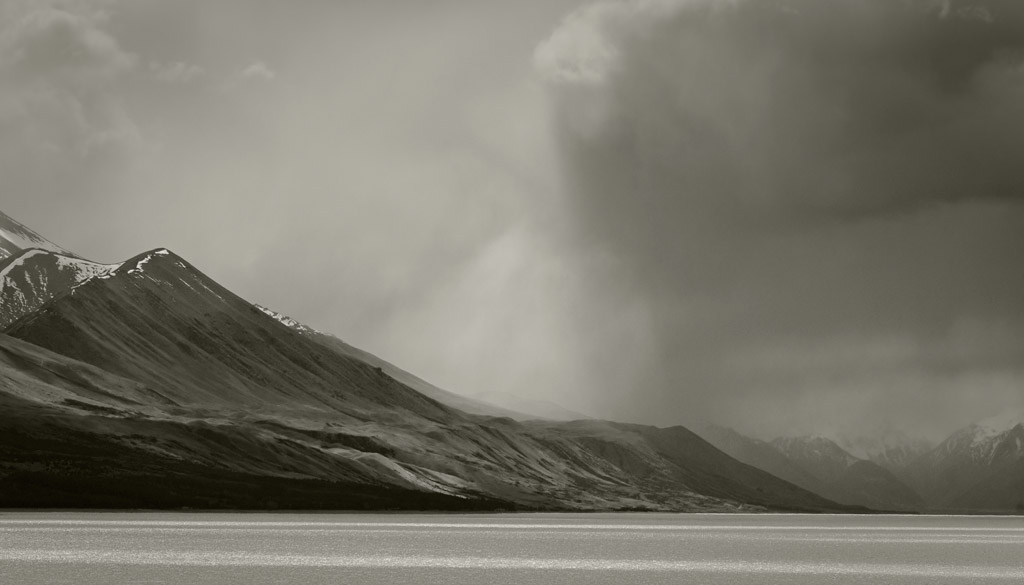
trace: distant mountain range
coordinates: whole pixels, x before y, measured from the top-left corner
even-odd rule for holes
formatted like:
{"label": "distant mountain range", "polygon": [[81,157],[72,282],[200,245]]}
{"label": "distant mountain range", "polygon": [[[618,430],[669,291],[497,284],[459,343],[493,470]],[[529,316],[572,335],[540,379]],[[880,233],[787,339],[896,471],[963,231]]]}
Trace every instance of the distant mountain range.
{"label": "distant mountain range", "polygon": [[909,483],[917,488],[932,507],[957,511],[1024,511],[1024,413],[1007,412],[971,425],[954,433],[933,450],[909,464],[905,473]]}
{"label": "distant mountain range", "polygon": [[868,507],[876,510],[897,511],[919,510],[924,506],[921,498],[910,488],[905,485],[890,472],[873,462],[857,458],[830,440],[822,437],[786,437],[767,442],[747,437],[727,428],[709,425],[698,430],[702,436],[724,452],[743,462],[759,467],[794,484],[838,502]]}
{"label": "distant mountain range", "polygon": [[93,263],[52,243],[7,216],[0,217],[0,507],[215,508],[365,509],[762,510],[857,511],[733,458],[683,427],[662,428],[597,421],[514,420],[518,413],[444,391],[375,356],[237,296],[169,250],[158,248],[117,264]]}
{"label": "distant mountain range", "polygon": [[905,511],[921,509],[924,505],[921,497],[902,482],[891,472],[872,461],[856,458],[831,440],[823,437],[788,437],[776,439],[771,443],[774,447],[821,482],[822,486],[816,493],[828,494],[831,498],[844,503],[854,503],[881,510]]}
{"label": "distant mountain range", "polygon": [[767,442],[747,437],[731,429],[710,425],[700,428],[699,433],[715,446],[738,460],[760,468],[803,488],[838,502],[869,507],[875,510],[957,512],[1024,512],[1024,413],[1007,412],[959,430],[937,446],[893,432],[876,437],[839,439],[846,447],[831,439],[822,437],[786,437]]}
{"label": "distant mountain range", "polygon": [[860,459],[871,461],[892,472],[898,474],[914,461],[935,447],[934,443],[918,438],[912,437],[900,431],[894,430],[877,431],[867,435],[841,435],[836,438],[837,444],[850,454]]}

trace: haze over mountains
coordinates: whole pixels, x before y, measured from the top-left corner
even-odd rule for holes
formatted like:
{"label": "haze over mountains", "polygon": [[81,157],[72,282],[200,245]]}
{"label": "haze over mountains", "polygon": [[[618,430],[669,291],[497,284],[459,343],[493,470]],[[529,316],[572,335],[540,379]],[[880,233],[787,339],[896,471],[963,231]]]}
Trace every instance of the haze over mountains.
{"label": "haze over mountains", "polygon": [[832,439],[819,436],[781,437],[769,442],[747,437],[731,429],[713,425],[704,426],[698,432],[719,449],[739,460],[759,467],[794,484],[842,503],[892,511],[1004,512],[1024,510],[1024,413],[1007,412],[990,419],[969,425],[937,445],[891,432],[875,438],[844,439],[845,448]]}

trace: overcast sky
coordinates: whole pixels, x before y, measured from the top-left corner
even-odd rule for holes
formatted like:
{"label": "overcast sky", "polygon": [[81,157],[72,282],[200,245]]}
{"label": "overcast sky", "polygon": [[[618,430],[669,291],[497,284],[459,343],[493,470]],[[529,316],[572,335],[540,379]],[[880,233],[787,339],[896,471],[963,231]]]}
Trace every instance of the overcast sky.
{"label": "overcast sky", "polygon": [[504,393],[548,400],[599,416],[665,425],[709,418],[757,435],[904,428],[933,438],[1005,408],[1024,409],[1024,4],[1018,0],[818,0],[462,1],[80,0],[63,2],[0,0],[0,209],[91,260],[117,261],[154,247],[169,247],[239,294],[370,350],[441,386],[466,394]]}

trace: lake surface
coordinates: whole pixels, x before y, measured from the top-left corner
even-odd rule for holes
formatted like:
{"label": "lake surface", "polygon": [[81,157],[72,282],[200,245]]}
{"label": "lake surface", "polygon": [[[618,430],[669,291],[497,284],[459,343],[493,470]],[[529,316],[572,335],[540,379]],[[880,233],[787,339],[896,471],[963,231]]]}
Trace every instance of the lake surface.
{"label": "lake surface", "polygon": [[1024,583],[1024,517],[941,517],[796,515],[549,514],[455,515],[139,513],[0,512],[0,583],[24,585],[48,584],[105,585],[123,583],[245,584],[548,584],[848,584]]}

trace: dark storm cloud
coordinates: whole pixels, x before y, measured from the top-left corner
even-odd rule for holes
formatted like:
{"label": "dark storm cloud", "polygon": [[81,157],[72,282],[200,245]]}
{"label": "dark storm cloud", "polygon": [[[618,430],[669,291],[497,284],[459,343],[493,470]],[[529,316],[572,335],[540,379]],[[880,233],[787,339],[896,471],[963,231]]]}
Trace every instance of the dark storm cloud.
{"label": "dark storm cloud", "polygon": [[[929,3],[876,0],[778,0],[762,2],[693,1],[593,6],[574,18],[538,51],[538,60],[562,91],[562,137],[571,156],[579,152],[581,166],[603,156],[630,164],[625,177],[615,165],[599,175],[610,175],[623,189],[604,189],[617,200],[625,188],[635,197],[663,198],[662,182],[676,188],[674,201],[696,202],[711,213],[764,223],[764,213],[781,220],[885,213],[937,202],[989,197],[1024,198],[1024,178],[1017,167],[1024,153],[1024,100],[1024,5],[1011,1],[986,3],[991,20],[926,8]],[[608,177],[600,176],[591,181],[603,185]],[[587,43],[575,37],[598,36]]]}
{"label": "dark storm cloud", "polygon": [[[619,263],[607,280],[629,283],[629,304],[642,298],[644,330],[655,350],[647,356],[619,347],[636,366],[629,381],[611,390],[632,416],[707,415],[774,431],[795,423],[818,430],[881,416],[906,417],[927,433],[951,424],[969,398],[975,415],[1021,401],[1021,365],[1024,361],[1024,281],[1018,261],[1024,249],[1024,5],[1014,1],[941,2],[874,0],[683,0],[597,3],[575,13],[536,51],[535,62],[551,86],[566,187],[577,215],[583,250],[600,249]],[[607,311],[621,305],[623,292],[613,287],[604,297]],[[600,341],[598,353],[613,353],[621,338]]]}

